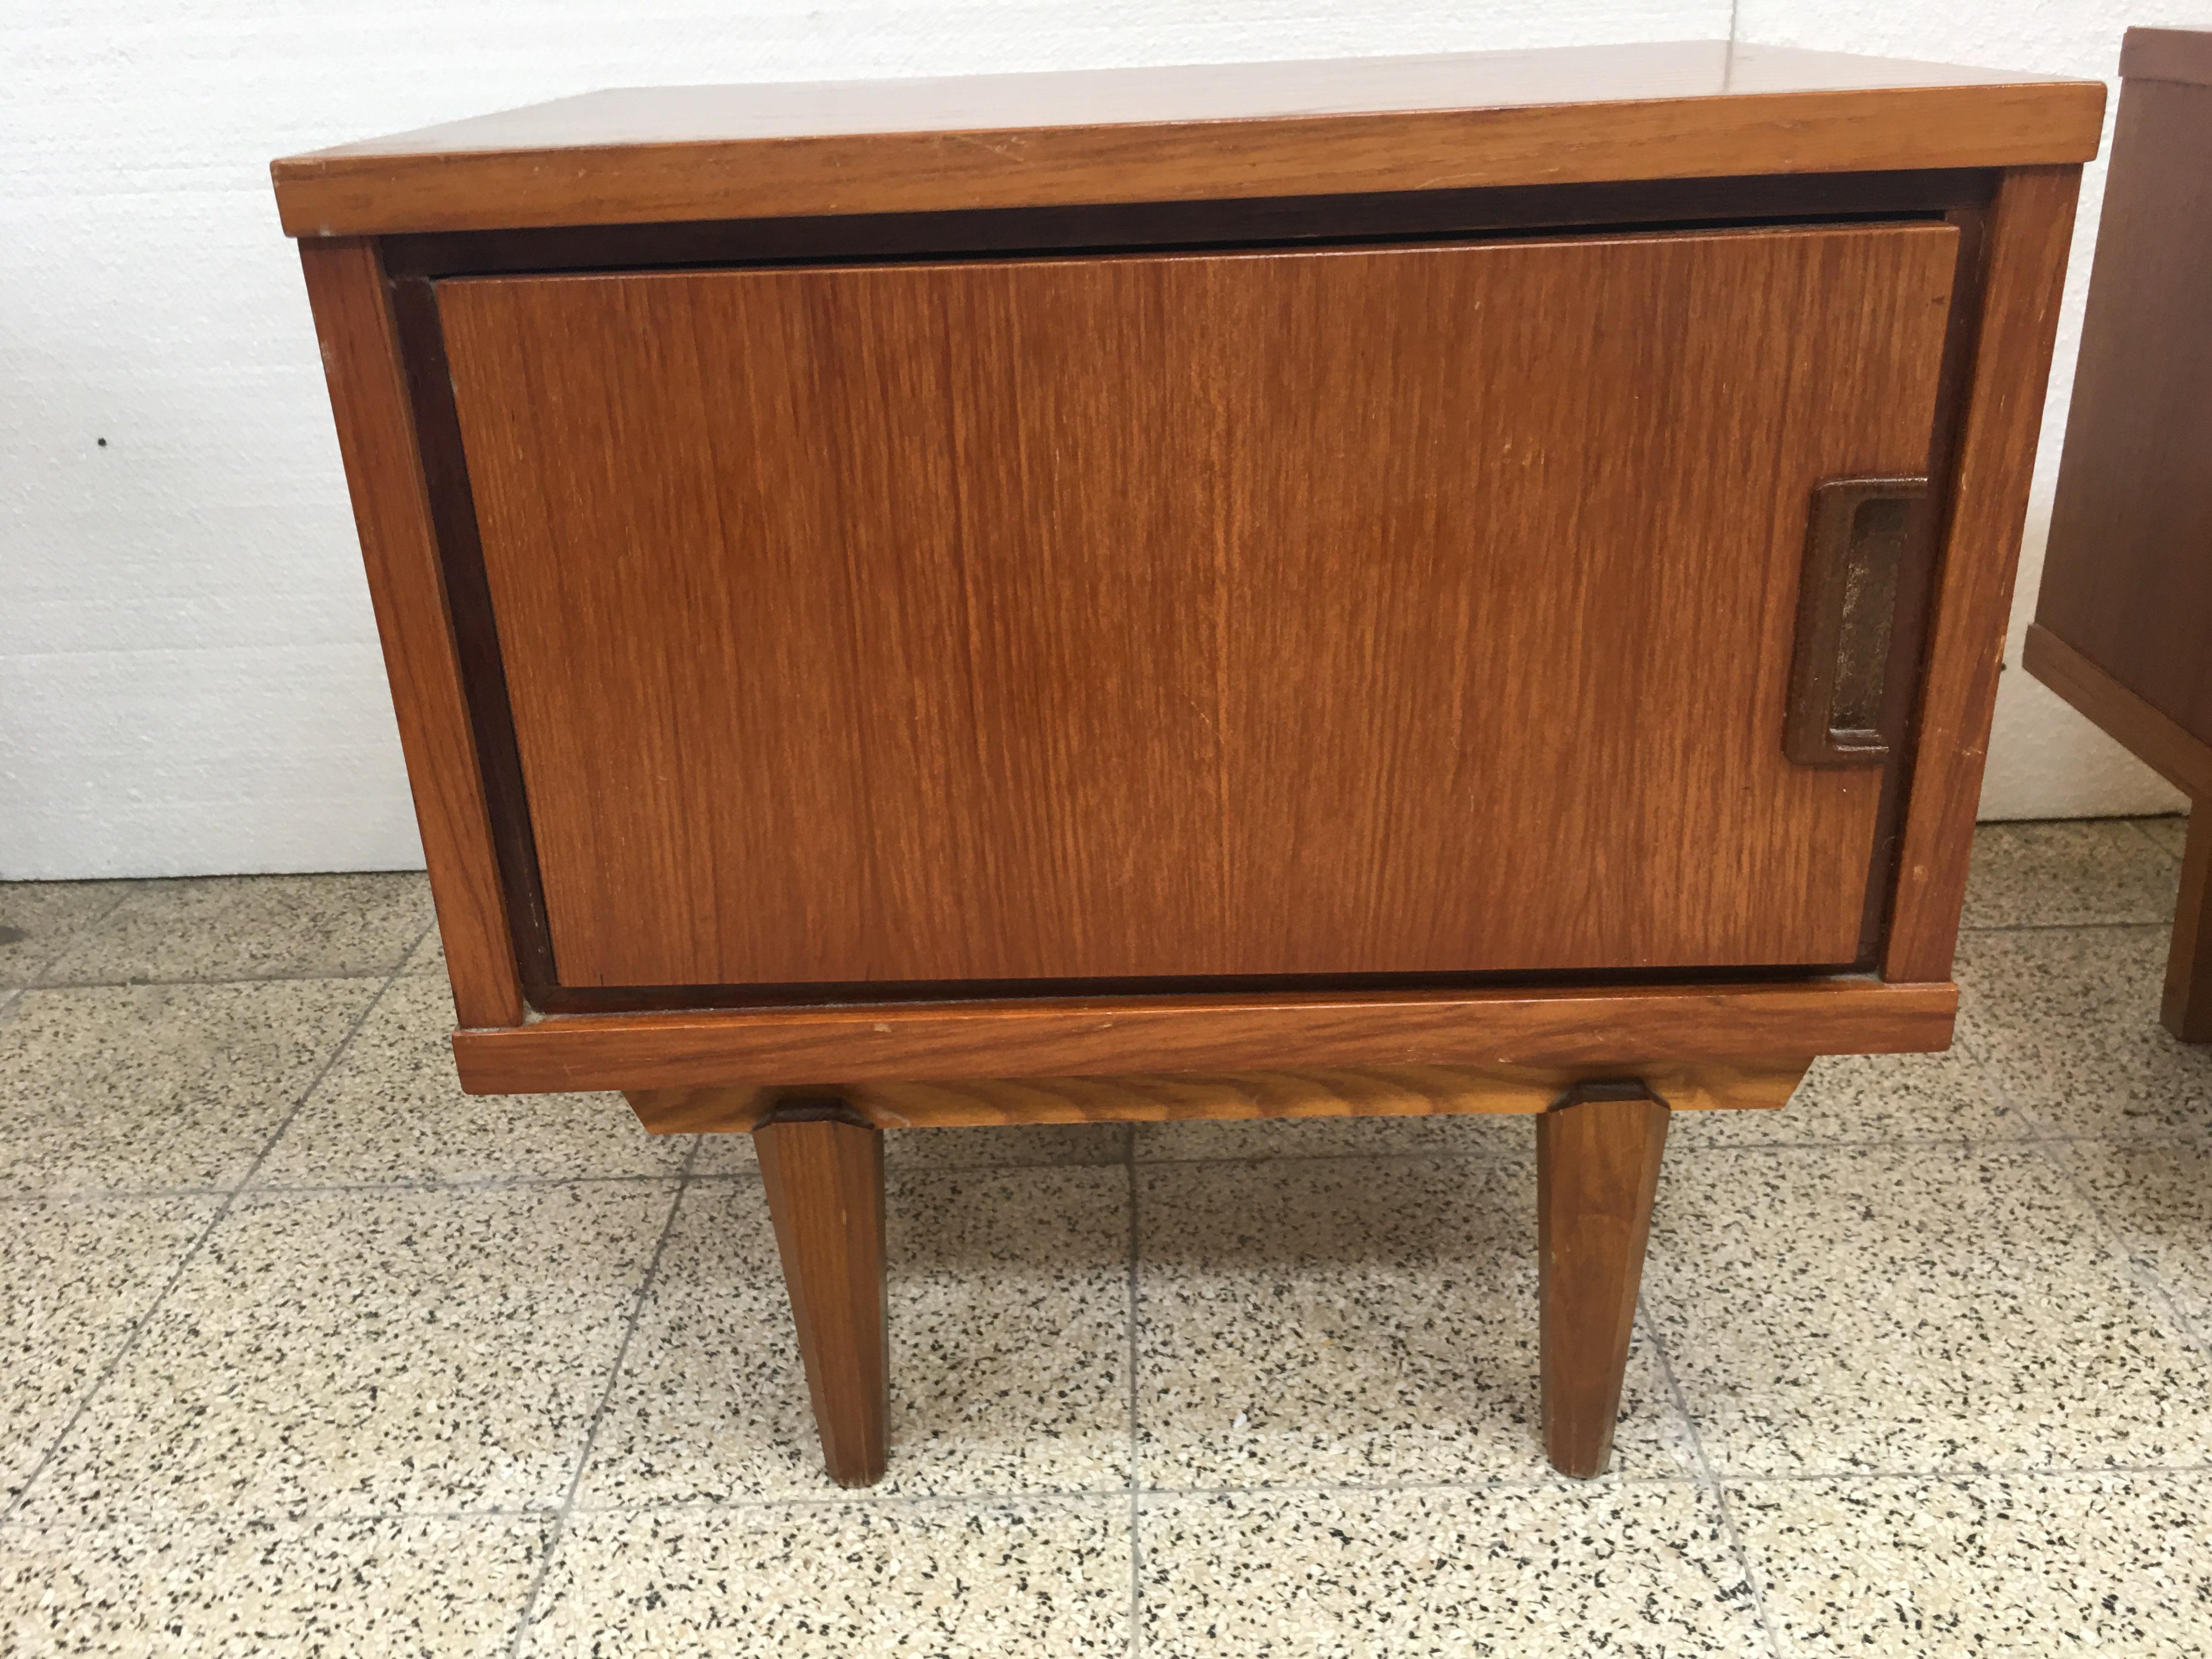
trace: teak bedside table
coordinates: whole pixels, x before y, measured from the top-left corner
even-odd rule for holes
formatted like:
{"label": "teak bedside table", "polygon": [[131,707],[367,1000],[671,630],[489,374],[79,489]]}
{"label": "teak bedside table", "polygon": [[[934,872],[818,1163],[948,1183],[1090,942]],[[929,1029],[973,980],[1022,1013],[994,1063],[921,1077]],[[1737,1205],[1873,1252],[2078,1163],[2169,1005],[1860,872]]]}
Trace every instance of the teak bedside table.
{"label": "teak bedside table", "polygon": [[649,1129],[754,1133],[831,1475],[865,1484],[885,1467],[881,1127],[1356,1113],[1536,1113],[1545,1437],[1559,1468],[1590,1475],[1607,1460],[1662,1140],[1672,1109],[1779,1106],[1815,1054],[1941,1049],[1953,1025],[1952,950],[2078,176],[2099,140],[2102,86],[1717,43],[909,82],[610,92],[277,162],[283,227],[300,240],[452,973],[461,1079],[477,1092],[622,1089]]}
{"label": "teak bedside table", "polygon": [[2025,640],[2024,666],[2192,799],[2181,884],[2161,1000],[2162,1024],[2182,1042],[2212,1042],[2212,30],[2130,28],[2121,52],[2122,93],[2036,618]]}

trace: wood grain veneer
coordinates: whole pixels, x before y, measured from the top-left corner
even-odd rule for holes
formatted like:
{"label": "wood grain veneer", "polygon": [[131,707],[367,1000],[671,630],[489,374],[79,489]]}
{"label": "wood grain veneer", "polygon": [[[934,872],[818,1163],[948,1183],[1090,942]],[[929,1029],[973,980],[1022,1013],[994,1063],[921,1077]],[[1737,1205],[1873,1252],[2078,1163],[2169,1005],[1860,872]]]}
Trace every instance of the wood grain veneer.
{"label": "wood grain veneer", "polygon": [[338,240],[304,245],[301,255],[337,426],[339,440],[459,1018],[463,1025],[514,1025],[524,1015],[520,985],[480,759],[471,725],[397,331],[377,251],[368,241]]}
{"label": "wood grain veneer", "polygon": [[2212,87],[2212,28],[2130,27],[2124,37],[2119,70],[2124,80],[2158,80]]}
{"label": "wood grain veneer", "polygon": [[1519,990],[1462,993],[1031,999],[954,1004],[547,1017],[520,1027],[458,1032],[453,1042],[464,1087],[488,1093],[1024,1076],[1091,1075],[1239,1068],[1262,1056],[1273,1066],[1482,1065],[1567,1066],[1747,1055],[1939,1051],[1948,1044],[1957,1000],[1955,987],[1847,979],[1753,985]]}
{"label": "wood grain veneer", "polygon": [[1981,238],[1978,295],[1956,453],[1942,468],[1949,483],[1936,596],[1889,928],[1881,971],[1899,982],[1947,978],[1951,971],[2002,657],[2003,640],[2027,508],[2079,184],[2078,169],[2025,167],[2004,173]]}
{"label": "wood grain veneer", "polygon": [[2021,666],[2194,800],[2212,797],[2212,743],[2198,738],[2123,684],[2116,675],[2089,659],[2039,623],[2029,625],[2023,643]]}
{"label": "wood grain veneer", "polygon": [[2212,253],[2212,84],[2130,81],[2122,98],[2036,617],[2037,623],[2203,744],[2212,744],[2212,299],[2205,280]]}
{"label": "wood grain veneer", "polygon": [[[1575,1085],[1620,1073],[1622,1067],[1607,1065],[1575,1067],[1480,1066],[1373,1066],[1288,1071],[846,1084],[837,1092],[845,1109],[878,1128],[975,1127],[1018,1124],[1287,1118],[1531,1114],[1547,1109]],[[1677,1110],[1777,1109],[1789,1099],[1810,1064],[1803,1059],[1642,1062],[1632,1068],[1642,1085]],[[644,1127],[653,1133],[732,1133],[752,1129],[775,1110],[788,1091],[764,1087],[629,1091],[627,1098]]]}
{"label": "wood grain veneer", "polygon": [[1602,1474],[1609,1460],[1670,1111],[1668,1104],[1638,1084],[1577,1087],[1537,1119],[1538,1232],[1541,1407],[1546,1448],[1553,1466],[1565,1475],[1588,1479]]}
{"label": "wood grain veneer", "polygon": [[865,213],[1677,178],[2079,162],[2095,154],[2105,96],[2102,84],[1720,41],[809,85],[614,90],[283,159],[272,166],[285,230],[300,236],[835,213]]}
{"label": "wood grain veneer", "polygon": [[889,1351],[885,1322],[886,1269],[883,1144],[880,1131],[853,1119],[835,1101],[790,1102],[755,1125],[752,1131],[763,1188],[777,1242],[827,1473],[841,1486],[863,1486],[881,1479],[888,1457]]}
{"label": "wood grain veneer", "polygon": [[[1958,233],[1923,223],[1295,254],[1262,253],[447,282],[440,301],[515,715],[559,979],[572,987],[1093,979],[1847,963],[1858,957],[1881,775],[1795,765],[1780,744],[1808,502],[1824,477],[1925,469]],[[1730,453],[1726,468],[1685,464],[1688,432]]]}

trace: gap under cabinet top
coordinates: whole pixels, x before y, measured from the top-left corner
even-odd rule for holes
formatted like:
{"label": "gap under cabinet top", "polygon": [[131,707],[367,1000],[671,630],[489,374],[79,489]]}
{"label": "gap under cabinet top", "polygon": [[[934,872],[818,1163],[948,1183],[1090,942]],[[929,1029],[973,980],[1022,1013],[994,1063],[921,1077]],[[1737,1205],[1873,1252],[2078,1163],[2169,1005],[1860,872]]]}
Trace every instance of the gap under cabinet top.
{"label": "gap under cabinet top", "polygon": [[271,166],[284,230],[301,237],[1247,198],[1771,174],[2076,163],[2095,155],[2106,93],[2101,82],[1726,42],[1647,45],[881,81],[607,90],[285,158]]}

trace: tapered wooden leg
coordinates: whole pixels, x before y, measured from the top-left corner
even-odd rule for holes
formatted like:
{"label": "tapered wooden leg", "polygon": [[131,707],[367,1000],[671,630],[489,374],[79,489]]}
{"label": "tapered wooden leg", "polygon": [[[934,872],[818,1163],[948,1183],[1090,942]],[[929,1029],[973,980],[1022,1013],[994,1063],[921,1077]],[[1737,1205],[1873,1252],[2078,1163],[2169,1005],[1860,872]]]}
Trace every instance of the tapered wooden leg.
{"label": "tapered wooden leg", "polygon": [[1638,1085],[1579,1085],[1537,1119],[1542,1421],[1547,1455],[1555,1469],[1585,1479],[1602,1474],[1609,1460],[1669,1109]]}
{"label": "tapered wooden leg", "polygon": [[2170,948],[2161,1011],[2162,1024],[2180,1041],[2195,1043],[2212,1042],[2212,802],[2199,802],[2188,821],[2180,895]]}
{"label": "tapered wooden leg", "polygon": [[752,1130],[778,1244],[827,1471],[842,1486],[870,1486],[882,1477],[886,1465],[888,1378],[885,1325],[882,1133],[830,1099],[781,1103]]}

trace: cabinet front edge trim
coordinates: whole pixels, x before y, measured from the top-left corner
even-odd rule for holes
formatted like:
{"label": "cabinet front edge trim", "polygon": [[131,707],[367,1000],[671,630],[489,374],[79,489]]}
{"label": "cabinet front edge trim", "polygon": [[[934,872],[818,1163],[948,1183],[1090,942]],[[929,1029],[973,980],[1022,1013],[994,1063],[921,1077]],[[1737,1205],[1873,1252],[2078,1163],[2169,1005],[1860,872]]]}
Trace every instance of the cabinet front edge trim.
{"label": "cabinet front edge trim", "polygon": [[1748,1054],[1936,1052],[1949,1045],[1958,996],[1952,983],[1895,984],[1855,977],[1796,984],[1735,984],[1641,989],[1554,989],[1401,994],[1040,1000],[943,1005],[555,1016],[511,1028],[460,1030],[453,1041],[464,1088],[482,1093],[946,1079],[986,1076],[1071,1076],[1226,1067],[1389,1065],[1579,1066]]}

